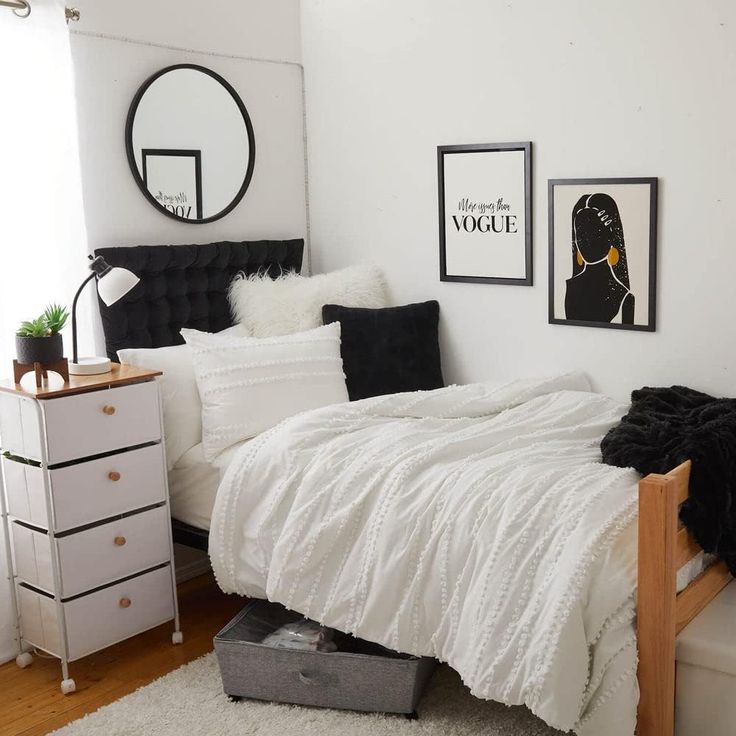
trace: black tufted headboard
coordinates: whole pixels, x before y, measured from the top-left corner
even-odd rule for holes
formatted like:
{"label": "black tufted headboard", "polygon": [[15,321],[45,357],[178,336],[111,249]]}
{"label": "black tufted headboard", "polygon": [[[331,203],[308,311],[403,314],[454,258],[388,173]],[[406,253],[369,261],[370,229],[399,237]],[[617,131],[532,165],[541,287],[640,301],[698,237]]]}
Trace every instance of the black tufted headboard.
{"label": "black tufted headboard", "polygon": [[266,272],[273,278],[285,271],[301,271],[304,243],[302,238],[282,241],[223,242],[197,245],[161,245],[101,248],[96,250],[110,265],[128,268],[140,278],[140,283],[119,302],[109,307],[98,299],[108,356],[117,361],[117,350],[133,347],[162,347],[183,343],[179,331],[185,327],[211,332],[217,332],[233,324],[227,297],[228,288],[234,276],[241,271],[249,275],[258,272]]}

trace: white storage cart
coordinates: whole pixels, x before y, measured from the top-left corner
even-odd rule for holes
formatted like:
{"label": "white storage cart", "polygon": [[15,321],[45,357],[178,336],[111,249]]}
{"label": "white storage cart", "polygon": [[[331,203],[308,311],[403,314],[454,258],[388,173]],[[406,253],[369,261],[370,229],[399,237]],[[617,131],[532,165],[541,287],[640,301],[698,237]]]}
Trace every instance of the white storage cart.
{"label": "white storage cart", "polygon": [[181,643],[176,589],[160,397],[155,372],[113,364],[113,372],[96,376],[72,376],[70,381],[36,388],[0,381],[0,435],[3,488],[0,498],[18,647],[17,665],[24,667],[33,661],[29,649],[38,648],[61,659],[63,693],[73,692],[76,686],[68,671],[70,662],[173,619],[174,623],[173,643]]}

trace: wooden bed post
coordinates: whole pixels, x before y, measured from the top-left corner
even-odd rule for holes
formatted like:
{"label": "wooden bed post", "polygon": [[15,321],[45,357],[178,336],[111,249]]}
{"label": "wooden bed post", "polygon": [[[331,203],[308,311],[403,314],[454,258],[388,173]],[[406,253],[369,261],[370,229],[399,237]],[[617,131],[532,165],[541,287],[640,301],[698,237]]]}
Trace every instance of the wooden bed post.
{"label": "wooden bed post", "polygon": [[681,591],[677,592],[677,571],[702,550],[687,529],[679,526],[679,506],[688,498],[691,462],[687,461],[665,475],[650,474],[639,482],[638,572],[637,617],[639,662],[638,675],[640,694],[637,722],[637,736],[675,736],[676,636],[733,579],[724,561],[715,562],[702,572]]}
{"label": "wooden bed post", "polygon": [[683,484],[686,497],[690,467],[689,461],[668,475],[649,475],[641,480],[639,486],[638,573],[637,619],[639,660],[638,675],[640,690],[637,723],[637,736],[673,736],[675,703],[675,651],[677,606],[676,575],[676,552],[679,498]]}

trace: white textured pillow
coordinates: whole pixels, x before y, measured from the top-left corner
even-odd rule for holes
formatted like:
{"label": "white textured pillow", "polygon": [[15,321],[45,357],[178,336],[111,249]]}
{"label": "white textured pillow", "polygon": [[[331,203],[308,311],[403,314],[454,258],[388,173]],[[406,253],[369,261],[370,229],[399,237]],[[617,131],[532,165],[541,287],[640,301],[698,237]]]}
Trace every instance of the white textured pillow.
{"label": "white textured pillow", "polygon": [[[164,374],[159,378],[162,403],[167,464],[169,471],[187,451],[202,441],[202,424],[201,419],[202,409],[196,382],[191,348],[186,344],[159,348],[134,348],[118,350],[118,357],[121,363],[151,370],[160,370]],[[234,325],[216,335],[235,337],[247,335],[247,330],[241,325]],[[197,332],[197,334],[207,335],[212,333]]]}
{"label": "white textured pillow", "polygon": [[202,439],[205,458],[211,462],[220,452],[236,443],[253,437],[288,417],[310,409],[348,401],[348,396],[340,351],[340,323],[333,323],[315,329],[282,337],[260,338],[228,338],[200,333],[190,330],[182,330],[182,335],[193,350],[194,366],[202,407]]}
{"label": "white textured pillow", "polygon": [[236,321],[247,327],[250,334],[255,337],[266,337],[290,334],[322,325],[322,306],[329,303],[352,307],[379,308],[388,306],[388,288],[382,272],[376,265],[362,264],[329,273],[305,277],[290,272],[276,279],[257,274],[247,277],[236,277],[231,284],[229,295],[231,307]]}

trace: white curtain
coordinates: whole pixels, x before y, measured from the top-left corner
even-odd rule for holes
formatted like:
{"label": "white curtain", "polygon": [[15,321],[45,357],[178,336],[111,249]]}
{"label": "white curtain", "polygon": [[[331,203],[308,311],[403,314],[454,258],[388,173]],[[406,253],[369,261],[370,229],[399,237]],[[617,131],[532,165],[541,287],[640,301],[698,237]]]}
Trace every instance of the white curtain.
{"label": "white curtain", "polygon": [[[70,306],[76,288],[86,274],[87,245],[83,214],[73,74],[68,32],[62,0],[32,0],[32,14],[26,19],[17,18],[10,9],[0,7],[0,377],[12,376],[12,359],[14,355],[14,332],[20,320],[37,317],[49,302],[58,302]],[[0,537],[0,662],[15,656],[14,633],[10,602],[10,590],[5,573],[7,564],[4,538]],[[80,318],[82,344],[90,345],[89,313]],[[71,355],[71,336],[68,330],[64,334],[65,355]],[[88,299],[82,305],[87,312]]]}

